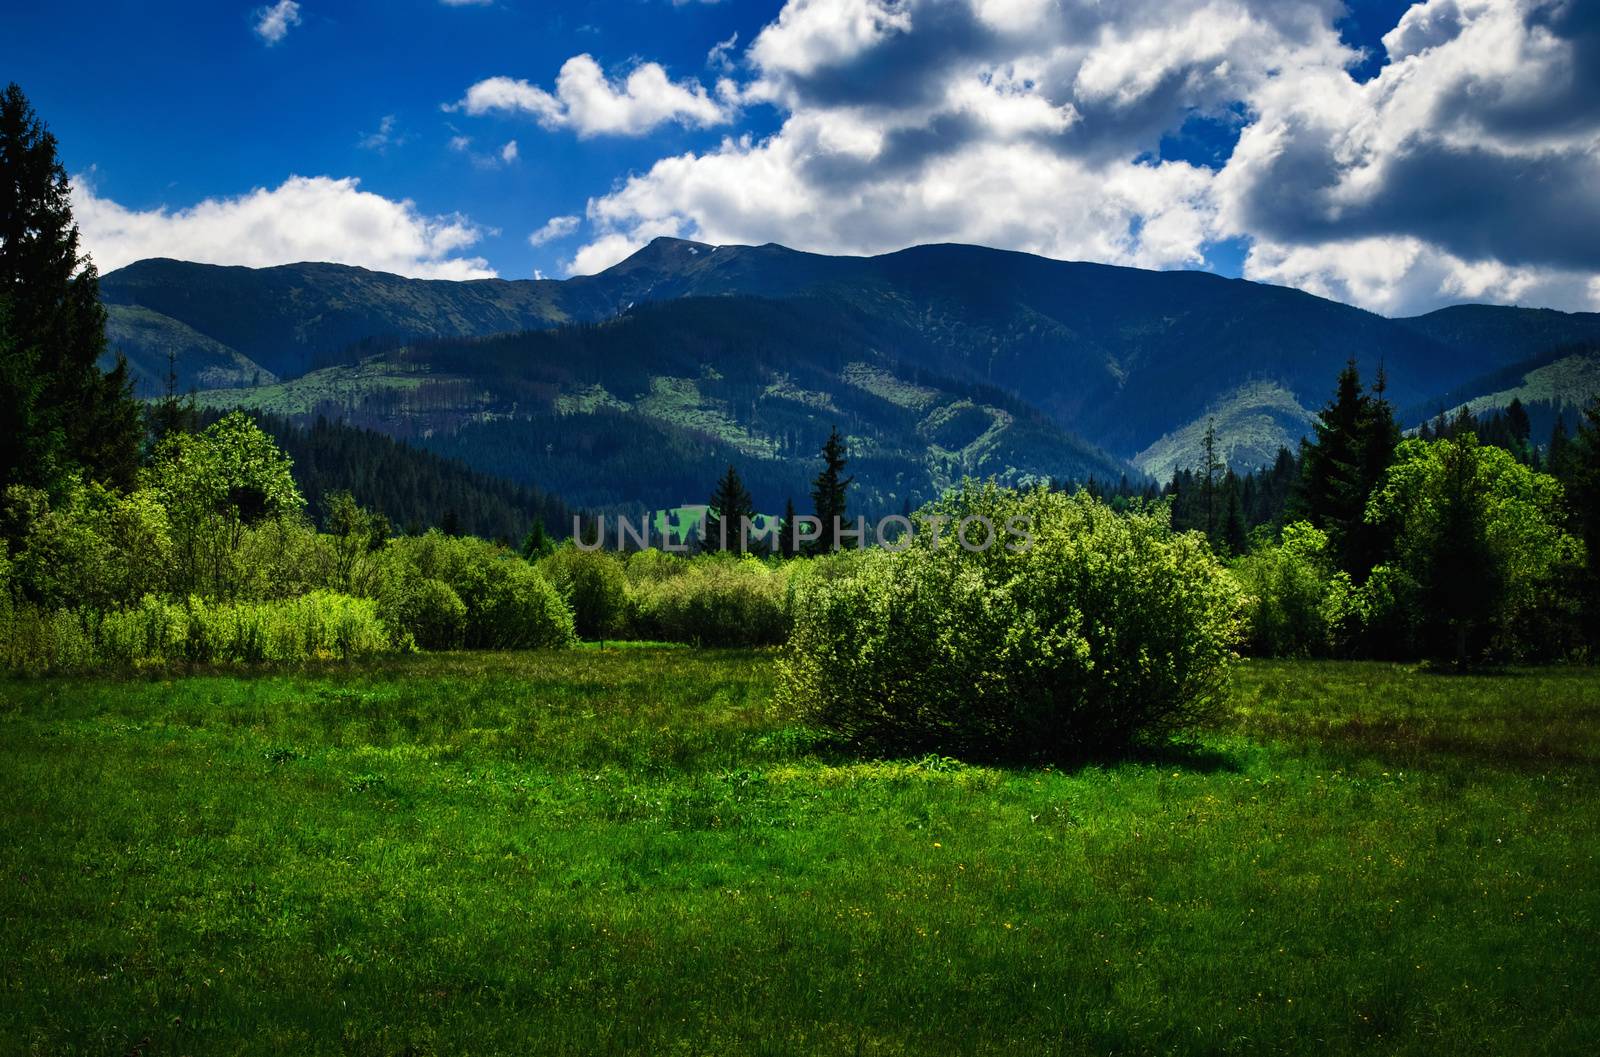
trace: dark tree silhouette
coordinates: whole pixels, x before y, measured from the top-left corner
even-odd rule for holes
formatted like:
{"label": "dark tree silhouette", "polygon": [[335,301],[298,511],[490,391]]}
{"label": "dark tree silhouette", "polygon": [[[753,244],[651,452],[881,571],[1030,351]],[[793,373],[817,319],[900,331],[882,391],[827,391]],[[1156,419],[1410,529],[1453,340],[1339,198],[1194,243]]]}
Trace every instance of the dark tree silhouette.
{"label": "dark tree silhouette", "polygon": [[130,488],[137,471],[142,424],[139,407],[132,398],[126,364],[119,356],[111,372],[102,371],[99,362],[106,351],[105,312],[99,300],[97,271],[79,246],[79,234],[71,213],[69,181],[56,153],[56,141],[40,121],[19,87],[13,83],[0,96],[0,303],[0,458],[0,489],[15,482],[51,487],[75,469],[107,484]]}

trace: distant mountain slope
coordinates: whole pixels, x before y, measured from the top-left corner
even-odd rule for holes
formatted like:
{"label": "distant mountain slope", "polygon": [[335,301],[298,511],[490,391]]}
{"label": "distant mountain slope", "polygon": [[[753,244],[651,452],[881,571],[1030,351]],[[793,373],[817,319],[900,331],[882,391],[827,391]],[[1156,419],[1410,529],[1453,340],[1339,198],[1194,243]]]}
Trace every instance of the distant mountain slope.
{"label": "distant mountain slope", "polygon": [[127,356],[137,396],[155,396],[165,391],[170,367],[175,371],[178,390],[227,388],[276,382],[277,376],[242,354],[172,318],[142,306],[107,305],[108,359],[120,351]]}
{"label": "distant mountain slope", "polygon": [[[286,380],[329,366],[339,371],[261,395],[288,410],[355,399],[370,382],[407,415],[429,400],[450,408],[422,427],[391,415],[382,428],[400,435],[478,428],[476,417],[559,399],[566,411],[629,413],[709,438],[720,430],[680,383],[700,377],[698,364],[661,365],[664,338],[634,326],[631,365],[593,364],[584,390],[550,375],[551,365],[482,368],[464,351],[448,367],[430,362],[425,377],[402,377],[388,349],[442,340],[600,323],[658,302],[711,299],[673,324],[698,326],[709,339],[725,329],[758,348],[769,336],[741,331],[739,303],[754,298],[790,303],[782,341],[788,372],[838,378],[849,361],[891,371],[897,385],[925,373],[948,398],[961,386],[988,387],[1064,435],[1156,468],[1183,461],[1179,448],[1221,407],[1225,445],[1242,462],[1297,439],[1305,415],[1326,401],[1342,363],[1354,356],[1370,380],[1381,363],[1397,407],[1423,407],[1561,343],[1600,335],[1600,316],[1472,306],[1396,321],[1297,291],[1197,272],[1158,272],[1061,261],[970,246],[924,246],[871,258],[821,256],[774,246],[721,246],[662,238],[598,275],[562,280],[427,281],[320,263],[254,270],[155,260],[131,265],[101,279],[106,301],[160,313]],[[346,368],[378,351],[384,364],[364,381]],[[1051,460],[1014,452],[1022,462],[1007,464],[1021,477]],[[638,360],[666,389],[640,389]],[[1253,410],[1236,403],[1238,393],[1272,394]],[[735,450],[757,455],[754,441],[723,438]],[[832,329],[847,317],[849,334],[836,349]]]}
{"label": "distant mountain slope", "polygon": [[321,520],[328,494],[346,490],[364,507],[384,514],[398,531],[417,531],[452,523],[458,532],[518,543],[537,521],[549,532],[563,535],[571,531],[571,512],[560,498],[477,471],[460,462],[403,444],[376,432],[322,419],[303,424],[278,415],[256,414],[258,423],[292,459],[294,477],[313,515]]}
{"label": "distant mountain slope", "polygon": [[1063,430],[1047,416],[1002,390],[906,368],[878,352],[886,328],[853,309],[830,302],[698,297],[641,306],[608,323],[474,339],[435,339],[270,386],[200,394],[211,408],[241,403],[286,415],[336,416],[407,438],[501,477],[540,485],[585,508],[669,507],[702,500],[729,461],[738,465],[763,509],[779,510],[788,498],[805,507],[819,449],[835,424],[850,437],[858,511],[889,514],[927,499],[967,475],[1024,483],[1054,478],[1114,480],[1131,468]]}

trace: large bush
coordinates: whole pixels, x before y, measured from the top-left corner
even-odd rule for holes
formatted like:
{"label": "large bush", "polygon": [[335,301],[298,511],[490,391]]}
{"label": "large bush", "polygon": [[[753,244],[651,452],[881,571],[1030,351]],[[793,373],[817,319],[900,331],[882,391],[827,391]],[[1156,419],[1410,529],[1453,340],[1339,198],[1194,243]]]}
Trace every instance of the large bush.
{"label": "large bush", "polygon": [[405,590],[406,582],[433,579],[447,584],[465,606],[465,624],[461,640],[466,647],[502,649],[570,646],[574,638],[572,613],[555,588],[523,559],[505,548],[478,539],[450,537],[435,530],[423,536],[392,540],[381,552],[384,567],[375,576],[381,582],[380,597]]}
{"label": "large bush", "polygon": [[[916,540],[902,553],[869,553],[847,578],[813,578],[796,593],[793,636],[781,667],[781,697],[811,721],[857,744],[878,751],[921,751],[1018,757],[1055,757],[1117,749],[1171,732],[1195,720],[1219,701],[1242,625],[1240,592],[1198,535],[1173,533],[1164,507],[1120,515],[1086,495],[1070,497],[1041,489],[1022,493],[969,484],[918,514]],[[980,554],[959,547],[951,531],[964,517],[988,517],[1002,539]],[[1032,529],[1032,546],[1024,546],[1005,534],[1008,522]],[[935,542],[935,519],[942,519],[944,528]],[[974,525],[974,542],[985,534]]]}
{"label": "large bush", "polygon": [[626,634],[629,617],[629,587],[622,560],[617,555],[599,550],[586,551],[569,544],[558,548],[538,563],[537,569],[560,593],[572,609],[577,635],[587,639],[617,638]]}

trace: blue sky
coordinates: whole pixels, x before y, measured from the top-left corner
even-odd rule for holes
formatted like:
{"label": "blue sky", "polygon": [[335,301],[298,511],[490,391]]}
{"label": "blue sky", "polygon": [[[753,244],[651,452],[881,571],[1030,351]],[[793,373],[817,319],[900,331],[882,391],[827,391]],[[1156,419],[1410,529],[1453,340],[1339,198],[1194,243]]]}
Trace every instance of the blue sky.
{"label": "blue sky", "polygon": [[214,0],[188,4],[107,3],[69,17],[44,5],[5,3],[0,72],[21,84],[61,142],[88,247],[105,268],[153,254],[257,265],[317,257],[424,276],[560,276],[604,267],[659,233],[730,243],[776,241],[818,251],[872,253],[922,241],[965,241],[1142,267],[1199,267],[1295,286],[1395,315],[1471,299],[1589,309],[1600,305],[1599,92],[1593,78],[1597,27],[1590,0],[1127,0],[1111,5],[1085,0],[621,0],[587,3],[281,0],[266,5]]}

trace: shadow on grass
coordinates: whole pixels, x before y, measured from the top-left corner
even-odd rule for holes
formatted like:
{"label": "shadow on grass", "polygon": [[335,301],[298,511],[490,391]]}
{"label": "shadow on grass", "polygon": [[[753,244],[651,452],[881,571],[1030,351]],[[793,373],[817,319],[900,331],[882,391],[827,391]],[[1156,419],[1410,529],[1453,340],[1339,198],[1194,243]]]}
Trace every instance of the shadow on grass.
{"label": "shadow on grass", "polygon": [[1197,742],[1178,739],[1111,750],[1047,754],[1025,754],[946,749],[955,755],[921,749],[895,749],[878,746],[856,746],[847,740],[812,731],[804,753],[830,766],[844,766],[866,762],[886,762],[905,763],[928,771],[957,770],[967,766],[990,767],[1015,771],[1050,770],[1069,774],[1093,768],[1103,769],[1132,764],[1201,774],[1240,773],[1244,765],[1237,755]]}

